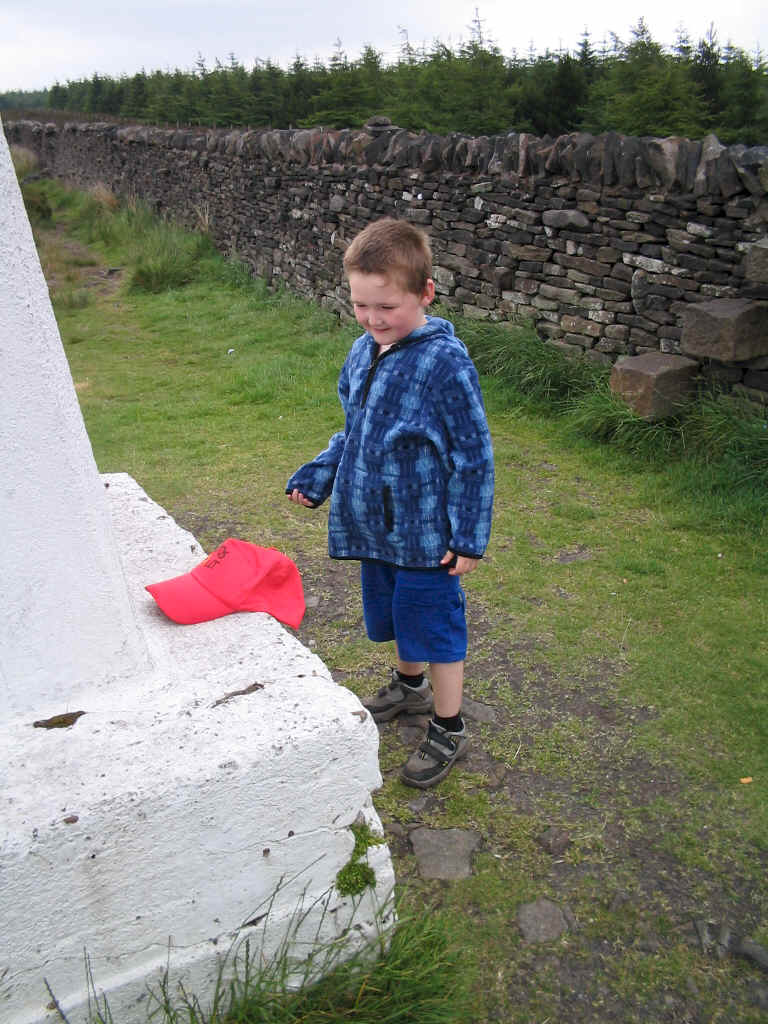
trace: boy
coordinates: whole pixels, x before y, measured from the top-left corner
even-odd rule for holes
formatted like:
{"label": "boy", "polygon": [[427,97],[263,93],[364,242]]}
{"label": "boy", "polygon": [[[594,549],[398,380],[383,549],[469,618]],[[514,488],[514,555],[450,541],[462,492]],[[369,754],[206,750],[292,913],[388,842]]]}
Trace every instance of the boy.
{"label": "boy", "polygon": [[[430,245],[425,235],[409,223],[386,218],[370,224],[348,247],[343,260],[355,315],[365,333],[355,341],[340,374],[338,391],[345,414],[345,428],[331,438],[327,449],[294,473],[285,490],[292,502],[315,508],[330,495],[329,554],[334,558],[360,560],[364,618],[368,637],[375,642],[395,641],[397,663],[388,686],[363,702],[376,722],[385,722],[402,713],[433,713],[423,742],[403,767],[401,781],[421,789],[436,785],[467,752],[467,735],[461,712],[467,636],[461,575],[474,571],[489,539],[493,491],[492,448],[476,371],[464,346],[448,321],[425,314],[435,295]],[[423,673],[429,662],[431,688]]]}

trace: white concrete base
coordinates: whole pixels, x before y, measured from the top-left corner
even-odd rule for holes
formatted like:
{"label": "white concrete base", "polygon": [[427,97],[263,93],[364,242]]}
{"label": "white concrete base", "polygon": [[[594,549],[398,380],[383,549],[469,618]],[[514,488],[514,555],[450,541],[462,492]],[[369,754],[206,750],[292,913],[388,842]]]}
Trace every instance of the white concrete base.
{"label": "white concrete base", "polygon": [[[369,796],[380,784],[377,727],[351,692],[335,684],[323,663],[275,620],[263,613],[244,613],[189,627],[167,621],[143,587],[192,568],[205,556],[200,546],[125,474],[104,476],[124,571],[154,667],[145,677],[107,679],[74,691],[61,679],[61,700],[0,723],[0,769],[3,773],[0,869],[0,1019],[7,1024],[50,1024],[59,1017],[51,1008],[46,980],[71,1024],[87,1021],[88,996],[83,958],[87,950],[97,991],[105,993],[117,1024],[142,1020],[149,1002],[146,985],[155,986],[168,967],[172,992],[181,982],[205,1004],[220,963],[238,939],[261,934],[272,895],[265,944],[267,954],[281,942],[297,907],[309,908],[299,939],[334,938],[350,927],[359,936],[376,931],[376,911],[390,899],[394,878],[387,846],[374,846],[367,853],[378,884],[361,899],[343,898],[333,889],[336,873],[348,862],[354,843],[349,827],[362,811],[375,832],[382,830]],[[34,728],[32,722],[75,710],[86,712],[69,728]]]}

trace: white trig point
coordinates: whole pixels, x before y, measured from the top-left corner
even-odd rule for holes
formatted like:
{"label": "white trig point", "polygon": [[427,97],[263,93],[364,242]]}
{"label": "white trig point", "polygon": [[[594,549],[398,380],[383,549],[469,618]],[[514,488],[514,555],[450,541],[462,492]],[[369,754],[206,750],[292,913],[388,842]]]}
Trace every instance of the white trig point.
{"label": "white trig point", "polygon": [[131,605],[100,480],[87,436],[4,136],[0,164],[0,561],[0,707],[4,718],[10,713],[32,713],[39,719],[61,710],[83,686],[134,674],[147,667],[147,651]]}
{"label": "white trig point", "polygon": [[354,695],[335,684],[324,664],[274,619],[263,613],[235,614],[193,626],[179,626],[164,617],[143,586],[189,571],[205,556],[199,544],[124,474],[98,476],[5,140],[0,129],[0,385],[2,420],[0,491],[0,915],[0,1019],[5,1024],[54,1024],[61,1011],[72,1024],[88,1020],[87,954],[96,994],[105,996],[115,1020],[139,1024],[166,969],[172,997],[180,983],[205,1003],[224,959],[243,938],[267,954],[279,945],[299,910],[305,914],[298,941],[373,934],[391,894],[394,874],[386,845],[372,846],[367,855],[377,883],[356,898],[341,896],[333,883],[354,849],[350,824],[362,819],[375,833],[381,828],[369,795],[380,784],[377,729]]}

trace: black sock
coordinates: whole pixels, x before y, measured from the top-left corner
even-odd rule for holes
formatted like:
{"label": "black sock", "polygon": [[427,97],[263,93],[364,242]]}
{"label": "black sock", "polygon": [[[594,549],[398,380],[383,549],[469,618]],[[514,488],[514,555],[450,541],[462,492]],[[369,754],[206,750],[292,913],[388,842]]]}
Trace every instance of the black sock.
{"label": "black sock", "polygon": [[424,671],[415,675],[411,675],[405,674],[397,670],[397,676],[400,682],[401,682],[407,686],[414,688],[420,687],[424,681]]}
{"label": "black sock", "polygon": [[446,717],[442,717],[434,714],[432,720],[438,725],[447,731],[452,732],[458,732],[462,730],[464,726],[463,719],[460,712],[454,716]]}

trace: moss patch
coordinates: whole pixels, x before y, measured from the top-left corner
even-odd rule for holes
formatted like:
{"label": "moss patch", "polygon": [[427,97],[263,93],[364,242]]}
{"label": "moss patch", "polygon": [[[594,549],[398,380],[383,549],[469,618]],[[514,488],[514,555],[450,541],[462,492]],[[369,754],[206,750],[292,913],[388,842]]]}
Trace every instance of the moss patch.
{"label": "moss patch", "polygon": [[350,826],[355,841],[352,855],[348,863],[336,875],[336,887],[340,894],[344,896],[361,894],[366,888],[375,886],[376,880],[375,873],[368,863],[363,861],[367,851],[371,846],[383,844],[383,837],[375,835],[366,823],[354,823]]}

